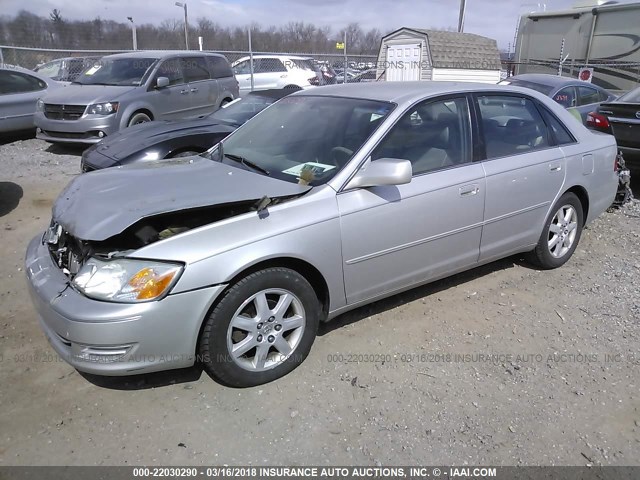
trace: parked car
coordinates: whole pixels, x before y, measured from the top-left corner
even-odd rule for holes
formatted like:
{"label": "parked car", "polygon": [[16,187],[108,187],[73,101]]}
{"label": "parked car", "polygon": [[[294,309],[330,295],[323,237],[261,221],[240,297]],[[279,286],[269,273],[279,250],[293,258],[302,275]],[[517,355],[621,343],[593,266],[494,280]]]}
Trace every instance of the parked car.
{"label": "parked car", "polygon": [[[287,55],[253,55],[253,90],[276,89],[304,89],[321,85],[322,75],[317,68],[313,58]],[[251,57],[242,57],[231,65],[240,86],[240,95],[244,95],[251,91]]]}
{"label": "parked car", "polygon": [[140,162],[147,162],[167,158],[173,158],[197,155],[209,149],[251,118],[279,99],[291,93],[294,90],[266,90],[248,93],[244,98],[237,99],[211,114],[198,119],[174,121],[153,121],[127,128],[106,138],[99,143],[91,146],[82,153],[81,167],[83,172]]}
{"label": "parked car", "polygon": [[321,85],[331,85],[336,84],[337,74],[331,65],[327,62],[323,62],[313,61],[319,71],[321,78]]}
{"label": "parked car", "polygon": [[[358,70],[351,69],[347,69],[346,71],[347,77],[347,83],[351,83],[351,80],[355,77],[360,73]],[[337,73],[336,83],[341,84],[339,83],[344,83],[344,77],[345,71],[343,69],[339,69],[341,70]]]}
{"label": "parked car", "polygon": [[70,57],[57,59],[37,66],[34,70],[43,76],[51,78],[58,81],[74,81],[86,70],[94,65],[101,57],[92,56],[90,57]]}
{"label": "parked car", "polygon": [[635,169],[640,169],[640,86],[615,100],[600,104],[594,112],[590,112],[587,118],[587,127],[614,135],[619,149],[623,154],[627,165]]}
{"label": "parked car", "polygon": [[46,92],[58,89],[64,85],[31,71],[20,67],[5,64],[0,64],[0,133],[31,130],[35,129],[34,116],[38,99]]}
{"label": "parked car", "polygon": [[616,146],[613,136],[589,131],[554,101],[532,90],[506,86],[436,82],[381,82],[364,85],[337,85],[297,92],[271,105],[202,156],[123,166],[77,176],[55,201],[50,227],[31,241],[26,254],[26,275],[44,333],[60,356],[79,370],[104,375],[124,375],[191,366],[197,357],[212,376],[230,386],[251,386],[274,380],[297,367],[310,351],[319,324],[349,310],[397,293],[510,255],[527,252],[540,269],[557,268],[569,260],[578,245],[583,227],[601,214],[613,201],[618,181],[614,166]]}
{"label": "parked car", "polygon": [[592,111],[602,102],[607,102],[615,100],[616,96],[610,92],[598,86],[576,79],[546,74],[523,74],[510,77],[499,84],[506,84],[530,88],[550,97],[565,108],[575,110],[580,116],[583,123],[586,123],[588,113]]}
{"label": "parked car", "polygon": [[238,97],[238,86],[226,58],[219,54],[185,51],[140,51],[106,56],[87,70],[66,88],[46,95],[39,101],[35,119],[38,138],[55,143],[77,143],[92,144],[126,127],[140,123],[157,120],[189,118],[208,114]]}
{"label": "parked car", "polygon": [[347,80],[348,83],[360,83],[375,82],[377,79],[376,73],[377,73],[376,69],[370,69],[362,72]]}

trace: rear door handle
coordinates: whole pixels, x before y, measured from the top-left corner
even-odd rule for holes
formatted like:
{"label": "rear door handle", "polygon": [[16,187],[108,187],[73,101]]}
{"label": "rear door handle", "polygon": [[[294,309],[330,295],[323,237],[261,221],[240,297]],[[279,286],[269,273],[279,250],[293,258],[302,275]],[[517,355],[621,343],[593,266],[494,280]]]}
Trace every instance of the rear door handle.
{"label": "rear door handle", "polygon": [[560,162],[553,162],[549,164],[549,170],[553,172],[562,170],[562,166]]}
{"label": "rear door handle", "polygon": [[180,94],[185,95],[183,94],[187,94],[190,92],[187,90],[182,90],[181,89]]}
{"label": "rear door handle", "polygon": [[473,185],[468,185],[460,187],[459,190],[459,195],[462,196],[467,196],[476,195],[479,191],[479,186],[475,184],[471,184]]}
{"label": "rear door handle", "polygon": [[196,92],[199,90],[196,88],[192,88],[191,87],[190,92]]}

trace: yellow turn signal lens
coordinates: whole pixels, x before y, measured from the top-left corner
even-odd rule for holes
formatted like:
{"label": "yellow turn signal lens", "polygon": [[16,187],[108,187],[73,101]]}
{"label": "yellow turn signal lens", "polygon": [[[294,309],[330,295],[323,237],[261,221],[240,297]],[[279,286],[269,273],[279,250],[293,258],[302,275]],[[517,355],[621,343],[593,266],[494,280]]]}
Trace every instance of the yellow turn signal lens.
{"label": "yellow turn signal lens", "polygon": [[159,275],[153,268],[145,267],[137,273],[129,280],[128,284],[131,288],[132,293],[137,293],[136,298],[138,300],[148,300],[156,298],[163,294],[169,286],[177,272],[178,271],[172,271]]}

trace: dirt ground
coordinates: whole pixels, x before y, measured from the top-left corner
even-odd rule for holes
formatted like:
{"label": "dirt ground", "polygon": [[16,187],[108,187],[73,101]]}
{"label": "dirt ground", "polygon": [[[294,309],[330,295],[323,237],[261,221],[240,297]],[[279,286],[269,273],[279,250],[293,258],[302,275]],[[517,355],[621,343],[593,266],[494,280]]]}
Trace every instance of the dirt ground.
{"label": "dirt ground", "polygon": [[79,151],[56,148],[29,138],[0,144],[0,347],[0,465],[201,465],[285,464],[448,465],[640,465],[640,201],[599,218],[584,233],[573,260],[559,270],[538,272],[516,256],[356,310],[323,327],[307,361],[289,376],[270,384],[245,390],[225,388],[197,369],[118,379],[84,377],[57,358],[41,332],[28,297],[22,262],[28,240],[48,226],[51,204],[65,184],[79,171]]}

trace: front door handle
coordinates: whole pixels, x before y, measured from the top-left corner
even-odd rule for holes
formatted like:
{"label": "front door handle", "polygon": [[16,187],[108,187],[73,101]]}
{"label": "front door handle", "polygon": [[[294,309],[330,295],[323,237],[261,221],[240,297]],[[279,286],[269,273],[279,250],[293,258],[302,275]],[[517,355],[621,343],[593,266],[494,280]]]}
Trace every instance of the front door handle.
{"label": "front door handle", "polygon": [[189,91],[187,90],[182,90],[181,89],[180,94],[184,95],[189,93]]}
{"label": "front door handle", "polygon": [[473,185],[468,185],[460,187],[459,190],[459,195],[462,196],[470,196],[475,195],[479,192],[479,188],[477,184],[471,184]]}
{"label": "front door handle", "polygon": [[199,90],[196,88],[192,88],[191,87],[190,92],[196,92]]}

